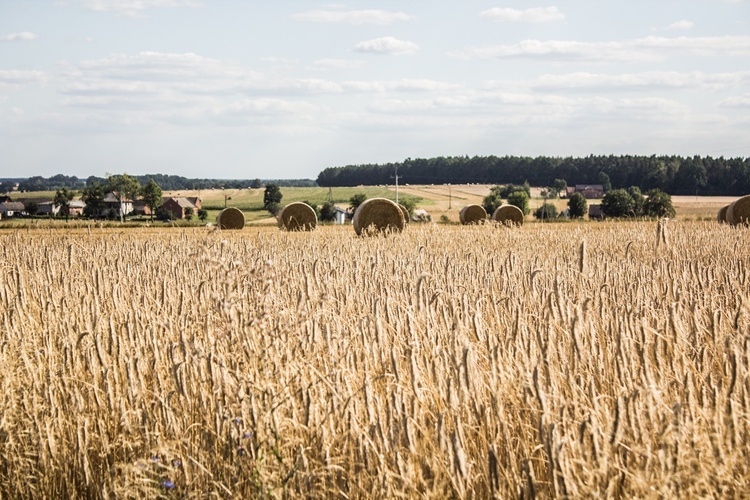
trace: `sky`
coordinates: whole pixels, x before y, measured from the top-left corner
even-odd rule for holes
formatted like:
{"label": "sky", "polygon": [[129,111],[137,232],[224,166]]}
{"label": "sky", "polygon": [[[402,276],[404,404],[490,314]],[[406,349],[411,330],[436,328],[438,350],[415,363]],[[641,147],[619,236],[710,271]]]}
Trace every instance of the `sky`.
{"label": "sky", "polygon": [[0,177],[127,174],[169,174],[195,178],[260,179],[315,178],[324,168],[356,164],[398,162],[411,158],[473,155],[576,156],[619,154],[750,157],[750,0],[356,0],[337,3],[295,0],[0,0]]}

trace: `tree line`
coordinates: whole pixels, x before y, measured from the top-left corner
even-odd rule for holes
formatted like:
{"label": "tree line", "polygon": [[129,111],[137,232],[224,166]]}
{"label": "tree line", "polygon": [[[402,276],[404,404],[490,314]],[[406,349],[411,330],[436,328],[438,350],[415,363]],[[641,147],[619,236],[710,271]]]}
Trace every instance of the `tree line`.
{"label": "tree line", "polygon": [[644,192],[656,189],[676,195],[691,195],[736,196],[750,193],[750,158],[703,157],[614,155],[604,156],[591,155],[586,157],[565,157],[473,156],[439,157],[427,159],[407,159],[399,163],[349,165],[324,169],[317,177],[317,184],[323,187],[393,184],[396,168],[401,182],[414,184],[477,183],[485,184],[528,183],[537,186],[552,186],[555,179],[564,179],[569,185],[582,184],[600,184],[604,181],[611,182],[611,188],[625,188],[636,186]]}
{"label": "tree line", "polygon": [[[164,190],[188,190],[211,189],[236,189],[259,188],[269,183],[284,187],[311,187],[316,186],[315,181],[310,179],[287,179],[277,180],[243,179],[232,180],[224,179],[193,179],[175,175],[157,174],[131,176],[144,186],[152,180]],[[26,192],[37,191],[54,191],[63,189],[74,190],[81,190],[85,187],[95,184],[103,184],[107,183],[107,177],[90,176],[84,179],[76,176],[68,176],[61,173],[47,178],[40,176],[29,177],[18,182],[18,190]],[[9,192],[14,188],[15,182],[7,181],[0,183],[0,192]]]}

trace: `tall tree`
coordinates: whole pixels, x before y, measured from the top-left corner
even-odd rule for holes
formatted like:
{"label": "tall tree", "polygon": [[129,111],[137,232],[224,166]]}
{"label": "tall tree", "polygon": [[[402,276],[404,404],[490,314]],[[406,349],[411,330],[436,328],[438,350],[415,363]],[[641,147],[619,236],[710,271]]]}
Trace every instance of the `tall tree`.
{"label": "tall tree", "polygon": [[264,193],[263,205],[266,210],[272,207],[272,204],[278,205],[281,201],[283,196],[278,185],[273,183],[271,183],[266,185]]}
{"label": "tall tree", "polygon": [[107,175],[107,181],[108,189],[113,193],[120,203],[120,211],[119,209],[121,223],[124,220],[124,206],[125,202],[134,200],[141,190],[141,185],[137,179],[127,174],[116,175]]}
{"label": "tall tree", "polygon": [[84,216],[93,217],[100,215],[104,207],[105,189],[104,185],[98,182],[92,182],[85,187],[82,191],[82,200],[85,204],[84,211]]}
{"label": "tall tree", "polygon": [[573,193],[570,197],[568,201],[569,215],[572,218],[582,218],[586,215],[587,211],[587,202],[584,196],[580,193]]}
{"label": "tall tree", "polygon": [[162,205],[162,188],[151,178],[146,185],[142,187],[141,193],[144,201],[150,210],[150,219],[153,220],[153,217],[156,212]]}
{"label": "tall tree", "polygon": [[647,197],[644,203],[643,209],[645,216],[657,218],[668,217],[674,218],[676,214],[672,202],[670,195],[658,189],[653,189],[647,192]]}
{"label": "tall tree", "polygon": [[67,221],[69,215],[69,211],[70,203],[75,196],[75,192],[71,191],[66,188],[61,189],[56,191],[53,201],[54,204],[60,206],[60,212],[65,216]]}

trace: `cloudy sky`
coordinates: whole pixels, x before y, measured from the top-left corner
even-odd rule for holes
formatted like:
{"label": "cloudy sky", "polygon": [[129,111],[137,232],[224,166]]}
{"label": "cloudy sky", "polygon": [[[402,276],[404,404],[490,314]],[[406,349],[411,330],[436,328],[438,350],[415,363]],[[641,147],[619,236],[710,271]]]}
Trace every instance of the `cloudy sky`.
{"label": "cloudy sky", "polygon": [[356,0],[339,3],[293,0],[0,0],[0,177],[65,174],[82,177],[125,172],[132,174],[162,173],[209,178],[315,178],[323,167],[401,161],[407,158],[462,155],[584,156],[591,154],[656,154],[750,156],[750,0]]}

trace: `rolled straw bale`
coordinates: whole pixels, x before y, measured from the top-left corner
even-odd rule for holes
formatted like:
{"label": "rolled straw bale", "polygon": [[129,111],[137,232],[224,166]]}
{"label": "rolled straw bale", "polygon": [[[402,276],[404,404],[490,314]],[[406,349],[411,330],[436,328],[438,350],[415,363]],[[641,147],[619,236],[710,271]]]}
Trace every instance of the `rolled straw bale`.
{"label": "rolled straw bale", "polygon": [[728,206],[726,218],[729,223],[733,225],[743,224],[748,225],[750,224],[750,195],[746,195],[738,199]]}
{"label": "rolled straw bale", "polygon": [[405,224],[408,224],[410,220],[410,215],[407,208],[403,205],[402,204],[398,204],[399,207],[402,212],[404,218]]}
{"label": "rolled straw bale", "polygon": [[245,222],[244,214],[238,209],[234,207],[230,207],[222,210],[218,215],[216,225],[221,229],[243,229]]}
{"label": "rolled straw bale", "polygon": [[717,215],[717,219],[719,223],[727,223],[727,213],[729,206],[728,204],[720,209]]}
{"label": "rolled straw bale", "polygon": [[278,219],[278,228],[290,231],[309,231],[316,228],[317,222],[317,216],[315,210],[310,206],[302,202],[295,202],[287,205],[279,212]]}
{"label": "rolled straw bale", "polygon": [[376,232],[382,231],[388,229],[401,232],[404,228],[405,224],[403,213],[397,204],[390,200],[383,198],[372,198],[364,201],[357,209],[353,217],[353,224],[356,234],[360,235],[364,232],[372,230]]}
{"label": "rolled straw bale", "polygon": [[461,209],[459,216],[460,221],[462,225],[475,224],[479,224],[485,222],[487,218],[487,213],[483,206],[474,204],[468,205]]}
{"label": "rolled straw bale", "polygon": [[522,225],[524,221],[524,215],[520,208],[513,205],[505,204],[496,209],[492,216],[492,220],[507,225],[513,224],[518,225]]}

